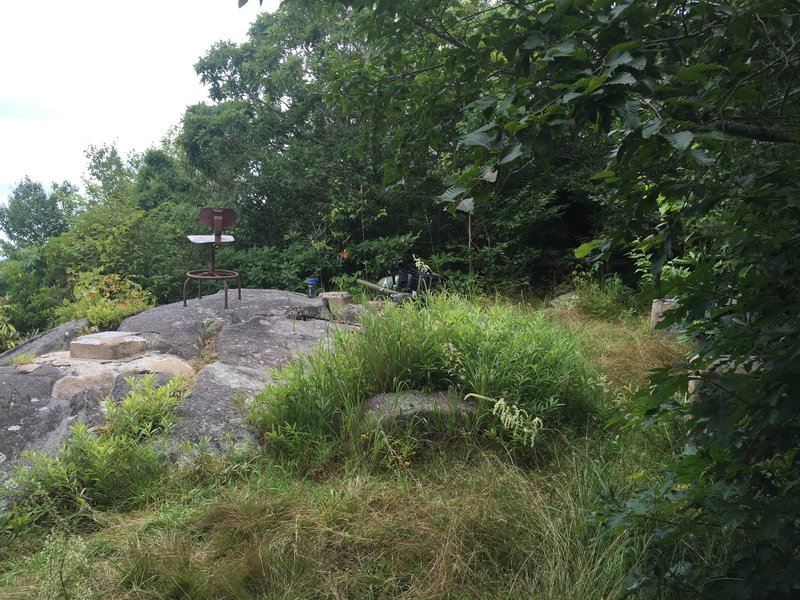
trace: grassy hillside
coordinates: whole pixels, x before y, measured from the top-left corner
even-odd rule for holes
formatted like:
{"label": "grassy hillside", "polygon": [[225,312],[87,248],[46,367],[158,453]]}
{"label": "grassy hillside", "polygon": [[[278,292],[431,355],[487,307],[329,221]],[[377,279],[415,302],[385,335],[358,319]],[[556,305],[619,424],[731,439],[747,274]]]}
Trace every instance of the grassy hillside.
{"label": "grassy hillside", "polygon": [[[611,311],[596,317],[575,305],[543,310],[501,302],[441,296],[426,307],[401,307],[365,320],[362,332],[334,339],[332,348],[297,362],[278,374],[283,383],[264,391],[249,407],[250,417],[265,435],[261,453],[214,456],[200,448],[190,449],[193,459],[172,467],[153,461],[161,428],[168,428],[173,401],[143,386],[133,392],[123,410],[110,410],[108,427],[96,437],[85,436],[20,484],[31,496],[0,524],[0,598],[617,598],[632,567],[647,549],[647,539],[634,527],[608,534],[596,514],[649,480],[672,449],[669,431],[629,427],[632,391],[645,383],[647,370],[681,354],[677,341],[651,331],[643,317]],[[400,428],[378,427],[360,414],[360,402],[371,393],[404,389],[449,390],[453,398],[475,393],[481,398],[474,415],[407,423]],[[129,485],[121,486],[108,476],[128,460],[148,467],[128,474]],[[178,398],[184,386],[174,385],[169,398]],[[142,432],[136,420],[156,424]]]}

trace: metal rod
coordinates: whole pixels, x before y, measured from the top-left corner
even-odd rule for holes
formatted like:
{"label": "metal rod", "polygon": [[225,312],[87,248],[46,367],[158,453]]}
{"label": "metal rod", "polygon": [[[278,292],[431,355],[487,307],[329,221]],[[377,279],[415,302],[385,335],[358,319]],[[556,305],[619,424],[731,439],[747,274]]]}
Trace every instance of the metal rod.
{"label": "metal rod", "polygon": [[361,285],[379,292],[387,296],[391,296],[397,293],[396,290],[389,289],[370,282],[360,279],[356,279],[357,283]]}

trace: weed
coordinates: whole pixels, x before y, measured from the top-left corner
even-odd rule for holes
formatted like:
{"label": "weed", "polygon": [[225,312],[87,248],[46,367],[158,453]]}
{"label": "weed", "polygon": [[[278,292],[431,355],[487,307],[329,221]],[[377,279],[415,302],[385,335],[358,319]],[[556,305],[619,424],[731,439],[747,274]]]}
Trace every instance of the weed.
{"label": "weed", "polygon": [[36,353],[31,351],[26,353],[18,354],[12,357],[11,362],[15,365],[19,366],[28,364],[32,362],[36,357]]}
{"label": "weed", "polygon": [[[549,428],[582,424],[594,413],[601,393],[592,368],[582,355],[579,335],[544,315],[534,314],[497,303],[479,307],[453,295],[441,294],[422,305],[402,305],[379,315],[365,314],[360,334],[335,334],[329,345],[301,358],[276,374],[277,385],[268,387],[250,406],[250,418],[266,435],[267,441],[287,456],[307,455],[332,443],[339,448],[332,453],[341,456],[355,448],[351,441],[360,439],[364,430],[362,404],[372,394],[408,390],[436,391],[445,390],[462,399],[468,394],[502,399],[542,421]],[[491,412],[488,407],[479,408],[479,415]],[[368,439],[383,443],[377,436]]]}
{"label": "weed", "polygon": [[80,538],[72,535],[65,529],[54,529],[45,541],[39,557],[43,561],[42,571],[44,576],[40,579],[37,599],[42,600],[88,600],[93,597],[92,580],[92,565],[88,557],[87,545]]}
{"label": "weed", "polygon": [[23,341],[17,330],[9,320],[6,313],[7,306],[4,302],[0,302],[0,352],[3,352],[12,348],[13,348]]}
{"label": "weed", "polygon": [[607,277],[599,280],[589,275],[583,276],[576,275],[575,279],[576,287],[575,307],[585,315],[608,320],[617,321],[632,317],[642,312],[645,308],[643,304],[643,296],[626,286],[616,275]]}
{"label": "weed", "polygon": [[200,356],[193,361],[192,366],[196,372],[200,370],[207,365],[217,361],[218,359],[214,351],[214,340],[224,326],[225,322],[223,319],[215,318],[203,320],[200,343]]}
{"label": "weed", "polygon": [[20,468],[13,481],[14,491],[24,499],[13,508],[7,520],[13,523],[23,518],[27,524],[35,519],[24,519],[24,515],[48,516],[53,510],[90,516],[96,508],[112,506],[123,508],[138,504],[152,493],[153,487],[165,470],[165,466],[155,448],[148,442],[154,434],[165,431],[173,421],[172,412],[187,391],[188,385],[186,378],[175,378],[163,387],[156,387],[154,376],[148,375],[141,380],[129,379],[131,390],[119,405],[108,399],[104,405],[107,421],[98,436],[83,424],[74,424],[70,437],[56,456],[34,452],[23,454],[30,464],[28,468]]}

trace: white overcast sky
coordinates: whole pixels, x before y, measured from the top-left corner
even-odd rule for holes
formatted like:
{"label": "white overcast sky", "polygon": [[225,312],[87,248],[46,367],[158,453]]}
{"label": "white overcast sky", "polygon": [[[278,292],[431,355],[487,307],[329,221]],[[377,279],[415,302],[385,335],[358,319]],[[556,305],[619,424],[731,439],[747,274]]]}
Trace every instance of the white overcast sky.
{"label": "white overcast sky", "polygon": [[0,0],[0,202],[5,202],[8,192],[27,175],[45,185],[66,180],[80,186],[86,168],[85,149],[91,144],[115,143],[123,155],[158,145],[171,126],[179,124],[186,106],[208,99],[192,67],[217,40],[244,41],[250,24],[260,12],[275,10],[280,0],[265,0],[262,6],[253,0],[239,10],[237,0]]}

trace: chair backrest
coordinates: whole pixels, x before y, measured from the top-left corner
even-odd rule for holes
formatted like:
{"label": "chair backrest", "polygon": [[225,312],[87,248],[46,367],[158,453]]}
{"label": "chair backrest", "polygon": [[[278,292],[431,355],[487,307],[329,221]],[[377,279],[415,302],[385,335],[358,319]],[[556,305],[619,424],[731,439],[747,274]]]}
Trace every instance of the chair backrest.
{"label": "chair backrest", "polygon": [[221,241],[222,231],[232,226],[236,223],[237,217],[234,210],[227,208],[203,208],[200,212],[198,216],[201,223],[214,230],[215,242],[218,246]]}

